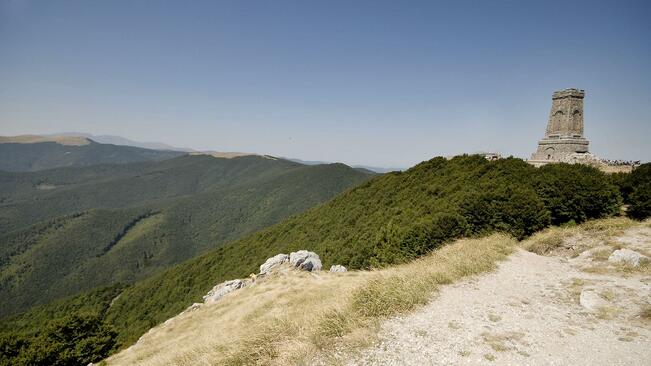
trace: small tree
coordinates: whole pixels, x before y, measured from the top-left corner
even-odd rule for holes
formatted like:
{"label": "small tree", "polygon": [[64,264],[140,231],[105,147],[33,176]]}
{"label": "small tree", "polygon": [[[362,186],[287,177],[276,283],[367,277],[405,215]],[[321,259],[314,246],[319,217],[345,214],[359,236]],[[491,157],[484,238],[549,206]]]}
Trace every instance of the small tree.
{"label": "small tree", "polygon": [[18,358],[16,364],[35,365],[69,366],[76,365],[84,365],[106,357],[115,344],[116,332],[103,323],[100,317],[94,314],[80,315],[74,314],[50,323],[43,332],[37,336],[30,342],[30,346]]}

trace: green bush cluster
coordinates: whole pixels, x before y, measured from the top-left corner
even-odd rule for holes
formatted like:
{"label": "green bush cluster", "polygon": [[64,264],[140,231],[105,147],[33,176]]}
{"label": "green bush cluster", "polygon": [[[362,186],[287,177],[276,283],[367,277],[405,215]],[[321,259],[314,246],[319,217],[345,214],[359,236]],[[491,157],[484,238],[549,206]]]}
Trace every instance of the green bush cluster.
{"label": "green bush cluster", "polygon": [[619,174],[613,175],[612,180],[619,188],[624,201],[628,206],[628,215],[633,218],[641,220],[651,217],[651,163],[647,163],[638,167],[629,174]]}
{"label": "green bush cluster", "polygon": [[38,307],[30,312],[12,318],[1,324],[0,331],[0,366],[31,365],[85,365],[91,362],[95,362],[107,356],[116,347],[117,333],[104,319],[113,299],[120,294],[125,287],[118,285],[110,287],[94,290],[79,296],[54,301],[46,305]]}
{"label": "green bush cluster", "polygon": [[28,366],[35,365],[70,366],[83,365],[101,360],[109,354],[116,342],[116,333],[109,325],[105,324],[97,314],[72,314],[56,320],[47,325],[44,331],[33,337],[21,337],[13,335],[11,333],[0,335],[0,365]]}

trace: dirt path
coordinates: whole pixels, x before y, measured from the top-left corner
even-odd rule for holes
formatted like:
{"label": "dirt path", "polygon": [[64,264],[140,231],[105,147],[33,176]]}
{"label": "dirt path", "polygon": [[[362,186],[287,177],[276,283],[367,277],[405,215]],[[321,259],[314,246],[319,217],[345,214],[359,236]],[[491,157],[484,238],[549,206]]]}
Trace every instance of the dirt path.
{"label": "dirt path", "polygon": [[[392,319],[383,324],[379,342],[345,363],[355,365],[651,365],[651,321],[648,313],[651,302],[651,277],[648,270],[625,272],[609,265],[606,257],[614,248],[601,245],[594,247],[573,258],[558,256],[542,256],[521,250],[517,252],[496,271],[471,280],[444,287],[431,303],[416,312],[404,317]],[[641,226],[629,230],[615,241],[614,245],[649,252],[651,248],[651,227]],[[590,309],[581,305],[579,299],[583,291],[585,298],[595,297],[596,305]]]}

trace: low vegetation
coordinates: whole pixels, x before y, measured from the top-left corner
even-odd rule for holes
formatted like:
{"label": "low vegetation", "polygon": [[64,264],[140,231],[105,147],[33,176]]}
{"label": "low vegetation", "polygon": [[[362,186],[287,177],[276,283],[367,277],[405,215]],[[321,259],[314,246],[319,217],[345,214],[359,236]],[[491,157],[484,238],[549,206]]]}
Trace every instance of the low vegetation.
{"label": "low vegetation", "polygon": [[258,282],[255,286],[242,290],[235,296],[227,296],[216,306],[203,308],[186,317],[180,317],[168,325],[158,327],[129,352],[124,352],[109,360],[108,364],[129,365],[137,361],[144,365],[194,365],[207,363],[225,365],[261,364],[282,365],[308,363],[318,356],[326,364],[333,362],[327,356],[338,350],[353,348],[373,340],[379,321],[386,317],[407,312],[427,302],[441,285],[495,268],[497,262],[505,258],[517,245],[516,241],[506,235],[494,235],[486,238],[460,240],[410,263],[376,271],[357,271],[340,274],[322,273],[316,275],[291,271],[285,274],[279,273]]}
{"label": "low vegetation", "polygon": [[[523,242],[523,247],[527,250],[540,255],[548,255],[560,251],[565,251],[571,256],[577,255],[588,248],[596,245],[609,243],[610,239],[615,236],[620,235],[627,229],[633,227],[636,223],[632,219],[622,217],[606,220],[599,220],[589,221],[579,226],[575,225],[567,225],[549,230],[542,231],[535,234]],[[586,233],[590,240],[582,240],[580,244],[578,239],[583,239]],[[599,255],[603,253],[595,253],[595,255]]]}
{"label": "low vegetation", "polygon": [[631,217],[640,220],[651,216],[651,164],[646,163],[636,169],[629,175],[620,174],[613,178],[618,181],[623,198],[625,203],[629,205],[627,214]]}

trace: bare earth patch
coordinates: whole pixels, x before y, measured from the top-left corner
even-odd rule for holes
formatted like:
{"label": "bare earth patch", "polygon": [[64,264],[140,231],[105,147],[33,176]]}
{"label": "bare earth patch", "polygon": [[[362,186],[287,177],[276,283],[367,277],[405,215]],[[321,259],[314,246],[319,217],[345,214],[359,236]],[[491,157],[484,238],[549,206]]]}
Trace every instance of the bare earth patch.
{"label": "bare earth patch", "polygon": [[[540,236],[544,243],[525,243],[523,245],[543,250],[545,257],[521,249],[500,265],[497,271],[450,285],[441,287],[437,297],[424,307],[411,314],[386,320],[381,326],[379,339],[374,345],[339,361],[349,365],[622,365],[648,365],[651,358],[651,323],[649,319],[651,304],[651,276],[646,268],[623,268],[609,264],[606,257],[614,250],[623,247],[645,253],[651,250],[651,228],[646,224],[617,223],[616,228],[588,230],[554,228]],[[590,297],[597,300],[594,309],[590,310],[580,304],[581,292],[589,292]],[[413,337],[414,329],[425,330],[424,336]]]}

